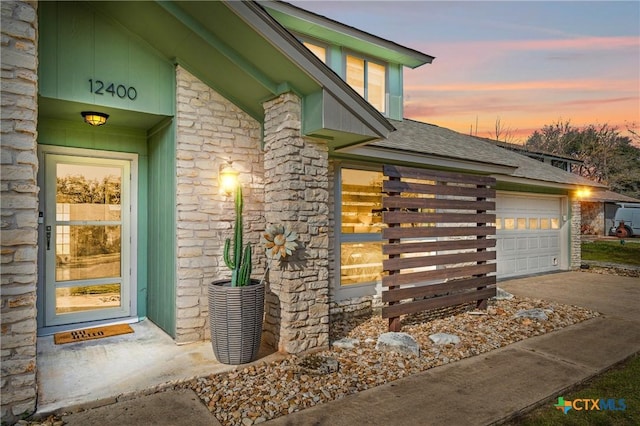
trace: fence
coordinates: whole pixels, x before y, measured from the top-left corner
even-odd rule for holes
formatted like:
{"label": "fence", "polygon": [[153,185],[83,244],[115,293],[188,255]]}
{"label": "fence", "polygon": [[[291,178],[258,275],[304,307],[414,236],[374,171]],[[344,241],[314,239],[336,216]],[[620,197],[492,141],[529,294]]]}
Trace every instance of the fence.
{"label": "fence", "polygon": [[386,165],[383,170],[388,180],[383,181],[383,192],[387,194],[383,199],[383,220],[387,225],[382,235],[388,242],[383,245],[383,253],[389,257],[383,261],[383,270],[389,273],[382,278],[382,285],[388,289],[382,292],[382,301],[386,304],[382,310],[383,318],[389,318],[389,331],[400,331],[400,316],[413,313],[476,301],[478,309],[486,308],[486,299],[495,296],[496,276],[496,263],[496,251],[490,249],[495,247],[495,212],[495,193],[495,179],[490,177]]}

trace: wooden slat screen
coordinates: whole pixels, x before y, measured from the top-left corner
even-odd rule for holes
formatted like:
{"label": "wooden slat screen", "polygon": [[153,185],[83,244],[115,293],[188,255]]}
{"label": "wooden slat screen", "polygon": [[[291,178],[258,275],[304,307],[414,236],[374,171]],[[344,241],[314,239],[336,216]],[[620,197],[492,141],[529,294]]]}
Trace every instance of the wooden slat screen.
{"label": "wooden slat screen", "polygon": [[386,195],[382,199],[383,220],[387,227],[382,230],[382,237],[388,241],[383,245],[383,253],[389,257],[383,261],[383,270],[389,273],[382,278],[383,291],[382,300],[386,305],[382,309],[383,318],[389,318],[389,331],[400,331],[400,315],[452,306],[475,301],[478,308],[486,308],[488,298],[496,295],[496,266],[495,239],[495,179],[483,176],[387,165],[383,169],[388,180],[383,181],[383,191]]}

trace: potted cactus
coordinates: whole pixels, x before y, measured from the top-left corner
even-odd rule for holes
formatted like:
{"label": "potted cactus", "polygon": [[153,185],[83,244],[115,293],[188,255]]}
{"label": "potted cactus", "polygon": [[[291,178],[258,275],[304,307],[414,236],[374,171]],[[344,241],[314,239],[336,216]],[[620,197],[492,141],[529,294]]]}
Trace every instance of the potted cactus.
{"label": "potted cactus", "polygon": [[217,280],[209,285],[209,315],[212,347],[217,360],[226,364],[242,364],[250,362],[257,358],[260,347],[262,331],[264,308],[264,297],[265,291],[264,280],[251,279],[252,266],[251,261],[251,246],[248,242],[243,248],[243,199],[241,186],[237,185],[235,192],[235,223],[233,245],[230,238],[225,239],[223,258],[226,265],[232,272],[230,279]]}

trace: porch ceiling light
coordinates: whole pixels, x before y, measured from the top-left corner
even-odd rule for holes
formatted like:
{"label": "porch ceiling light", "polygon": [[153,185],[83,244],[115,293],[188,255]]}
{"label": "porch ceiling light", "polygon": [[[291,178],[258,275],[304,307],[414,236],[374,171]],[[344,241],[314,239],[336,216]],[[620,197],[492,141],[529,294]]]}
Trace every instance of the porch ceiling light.
{"label": "porch ceiling light", "polygon": [[237,187],[238,183],[238,178],[239,172],[233,169],[230,164],[226,164],[221,166],[219,174],[219,179],[220,187],[221,191],[227,195],[231,195]]}
{"label": "porch ceiling light", "polygon": [[98,112],[88,111],[84,111],[80,113],[84,119],[86,123],[92,126],[99,126],[104,125],[109,117],[109,115],[104,113]]}

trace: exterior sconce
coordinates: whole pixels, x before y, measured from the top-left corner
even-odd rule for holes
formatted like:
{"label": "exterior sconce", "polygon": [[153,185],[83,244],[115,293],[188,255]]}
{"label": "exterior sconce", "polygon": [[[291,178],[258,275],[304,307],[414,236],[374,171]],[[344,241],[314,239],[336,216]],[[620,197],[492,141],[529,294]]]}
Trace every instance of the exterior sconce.
{"label": "exterior sconce", "polygon": [[220,187],[221,191],[227,195],[231,195],[235,190],[238,184],[238,178],[239,172],[233,169],[230,164],[226,164],[220,167],[219,178]]}
{"label": "exterior sconce", "polygon": [[576,195],[578,199],[582,200],[586,199],[590,197],[591,193],[590,189],[586,188],[581,188],[576,191]]}
{"label": "exterior sconce", "polygon": [[109,117],[109,115],[104,113],[88,111],[84,111],[80,113],[84,119],[85,123],[86,123],[92,126],[99,126],[104,125]]}

